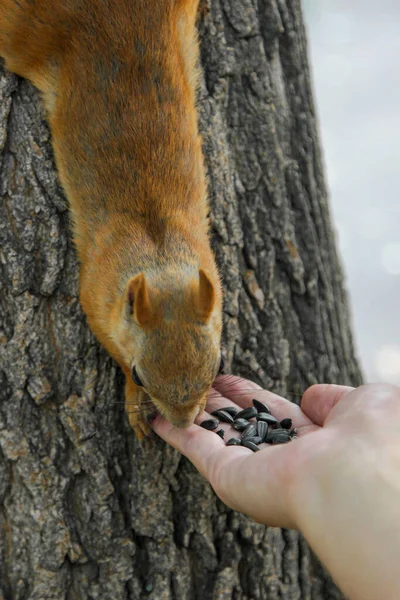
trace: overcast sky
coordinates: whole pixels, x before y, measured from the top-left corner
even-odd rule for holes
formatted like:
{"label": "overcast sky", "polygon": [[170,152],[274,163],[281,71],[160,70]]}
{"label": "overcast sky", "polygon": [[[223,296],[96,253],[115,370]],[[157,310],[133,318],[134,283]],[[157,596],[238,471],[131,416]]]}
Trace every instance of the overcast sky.
{"label": "overcast sky", "polygon": [[313,78],[333,214],[339,238],[339,245],[345,268],[352,309],[358,352],[366,377],[370,381],[390,381],[400,385],[400,0],[304,0],[303,5],[308,29]]}

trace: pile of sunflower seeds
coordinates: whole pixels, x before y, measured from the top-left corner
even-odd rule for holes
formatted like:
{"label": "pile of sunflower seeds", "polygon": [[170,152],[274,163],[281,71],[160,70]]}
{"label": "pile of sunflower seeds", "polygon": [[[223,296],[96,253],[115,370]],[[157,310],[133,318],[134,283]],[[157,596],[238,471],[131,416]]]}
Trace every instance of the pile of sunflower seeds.
{"label": "pile of sunflower seeds", "polygon": [[260,450],[259,444],[266,443],[275,445],[286,443],[297,437],[297,430],[292,428],[292,419],[286,418],[280,421],[273,416],[269,408],[260,401],[253,399],[253,406],[239,411],[239,410],[231,406],[216,410],[210,414],[216,418],[206,420],[201,423],[201,427],[211,431],[215,431],[223,440],[225,431],[222,429],[218,429],[220,422],[228,423],[238,431],[238,437],[233,437],[226,442],[226,446],[239,445],[249,448],[255,452]]}

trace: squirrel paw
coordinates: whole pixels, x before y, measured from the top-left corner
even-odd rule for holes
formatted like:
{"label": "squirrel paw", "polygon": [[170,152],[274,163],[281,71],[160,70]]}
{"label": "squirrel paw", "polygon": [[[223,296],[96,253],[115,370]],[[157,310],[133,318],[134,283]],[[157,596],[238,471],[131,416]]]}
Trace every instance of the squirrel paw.
{"label": "squirrel paw", "polygon": [[154,407],[151,406],[149,396],[139,387],[127,378],[125,389],[125,408],[130,425],[134,431],[139,441],[143,441],[144,438],[150,436],[152,432],[152,429],[149,424],[147,418],[154,411]]}

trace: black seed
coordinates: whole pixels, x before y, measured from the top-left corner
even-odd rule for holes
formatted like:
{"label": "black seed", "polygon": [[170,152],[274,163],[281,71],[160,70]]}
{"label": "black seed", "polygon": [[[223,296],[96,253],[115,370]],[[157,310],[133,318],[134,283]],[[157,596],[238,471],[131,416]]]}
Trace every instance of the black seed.
{"label": "black seed", "polygon": [[241,440],[236,438],[232,438],[225,444],[228,446],[237,445],[241,445]]}
{"label": "black seed", "polygon": [[241,418],[248,419],[255,417],[258,413],[256,408],[254,407],[248,407],[248,408],[241,410],[235,417],[235,419]]}
{"label": "black seed", "polygon": [[249,421],[248,421],[245,419],[234,419],[236,420],[232,423],[232,427],[237,430],[240,431],[242,431],[249,425]]}
{"label": "black seed", "polygon": [[247,426],[243,431],[242,435],[242,439],[250,438],[256,436],[257,436],[257,427],[251,423],[247,425]]}
{"label": "black seed", "polygon": [[200,424],[201,427],[207,430],[213,430],[217,429],[218,425],[219,424],[218,419],[207,419]]}
{"label": "black seed", "polygon": [[272,444],[279,444],[286,443],[291,440],[291,436],[287,430],[282,429],[280,430],[276,430],[271,432]]}
{"label": "black seed", "polygon": [[257,421],[263,421],[273,426],[277,426],[279,423],[277,419],[271,415],[267,413],[258,413],[257,417]]}
{"label": "black seed", "polygon": [[225,412],[223,413],[228,413],[230,416],[235,417],[238,411],[237,407],[229,406],[223,408],[217,409],[212,412],[211,411],[211,415],[216,416],[218,416],[218,413],[221,411]]}
{"label": "black seed", "polygon": [[290,437],[285,439],[279,438],[274,439],[272,443],[274,445],[285,444],[292,440]]}
{"label": "black seed", "polygon": [[254,436],[254,437],[247,438],[249,437],[244,438],[245,440],[250,441],[257,445],[261,443],[261,438],[258,436]]}
{"label": "black seed", "polygon": [[223,439],[224,439],[225,431],[223,429],[219,429],[221,430],[216,431],[216,434]]}
{"label": "black seed", "polygon": [[268,423],[263,421],[258,421],[257,424],[258,435],[259,435],[261,439],[261,443],[264,442],[268,433]]}
{"label": "black seed", "polygon": [[281,428],[279,429],[269,429],[268,433],[265,440],[268,443],[272,443],[277,439],[281,439],[287,441],[291,439],[289,431]]}
{"label": "black seed", "polygon": [[235,416],[238,412],[238,410],[236,407],[232,406],[226,406],[228,407],[224,407],[220,410],[222,410],[228,413],[232,416],[235,417]]}
{"label": "black seed", "polygon": [[252,401],[254,406],[257,410],[258,412],[262,413],[266,413],[271,414],[271,412],[269,408],[257,399],[253,399]]}
{"label": "black seed", "polygon": [[272,436],[275,437],[286,437],[286,438],[290,437],[290,433],[288,430],[280,428],[281,429],[276,429],[272,431]]}
{"label": "black seed", "polygon": [[228,412],[223,410],[224,409],[219,409],[221,410],[213,411],[211,414],[216,417],[221,421],[227,423],[232,424],[234,420],[233,416],[231,416]]}
{"label": "black seed", "polygon": [[283,429],[287,429],[287,430],[291,429],[292,425],[292,419],[288,418],[286,418],[282,420],[281,419],[280,424]]}
{"label": "black seed", "polygon": [[254,452],[256,452],[260,450],[260,449],[257,445],[250,441],[246,439],[245,439],[241,441],[242,446],[249,448]]}

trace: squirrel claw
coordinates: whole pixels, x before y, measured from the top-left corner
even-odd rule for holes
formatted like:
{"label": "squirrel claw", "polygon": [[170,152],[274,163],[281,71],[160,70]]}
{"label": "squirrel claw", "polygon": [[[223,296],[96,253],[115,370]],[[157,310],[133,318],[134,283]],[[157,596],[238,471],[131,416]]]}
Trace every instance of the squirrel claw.
{"label": "squirrel claw", "polygon": [[147,395],[141,388],[134,384],[131,380],[127,378],[125,389],[125,408],[130,426],[134,431],[139,441],[142,442],[145,438],[150,436],[153,430],[149,424],[148,417],[153,414],[154,409],[149,408],[148,412],[143,406],[143,401],[148,401],[149,397]]}
{"label": "squirrel claw", "polygon": [[148,423],[146,419],[141,416],[140,415],[138,419],[136,415],[133,415],[134,418],[132,420],[131,415],[128,415],[129,422],[131,426],[134,431],[139,442],[142,442],[151,435],[153,431]]}

